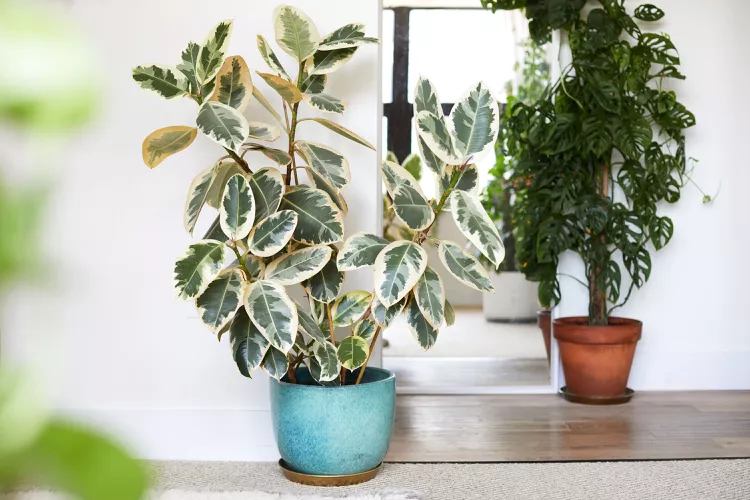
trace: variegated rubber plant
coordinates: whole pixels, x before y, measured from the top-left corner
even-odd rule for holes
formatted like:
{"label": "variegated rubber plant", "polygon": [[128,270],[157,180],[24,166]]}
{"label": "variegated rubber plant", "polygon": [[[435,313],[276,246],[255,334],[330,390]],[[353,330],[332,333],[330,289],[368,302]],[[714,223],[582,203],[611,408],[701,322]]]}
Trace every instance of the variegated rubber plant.
{"label": "variegated rubber plant", "polygon": [[[455,243],[438,241],[429,235],[436,215],[449,205],[462,232],[497,266],[505,253],[497,230],[472,192],[478,180],[472,158],[492,149],[498,131],[499,107],[485,84],[475,85],[445,120],[436,92],[428,80],[419,81],[415,106],[421,154],[427,166],[443,181],[440,200],[427,200],[415,179],[402,166],[385,161],[381,169],[397,215],[416,234],[411,241],[390,242],[375,234],[357,233],[344,240],[344,218],[348,207],[340,191],[351,181],[348,161],[333,148],[298,138],[298,127],[304,122],[314,122],[370,149],[375,148],[357,134],[326,118],[298,118],[301,103],[321,112],[343,113],[345,104],[325,92],[328,75],[343,66],[361,46],[379,41],[366,35],[362,24],[348,24],[322,37],[309,17],[295,7],[279,6],[274,13],[275,42],[296,61],[296,77],[291,77],[265,38],[258,36],[258,49],[272,72],[257,75],[282,98],[283,113],[277,112],[253,83],[250,70],[241,56],[225,56],[233,23],[220,22],[203,44],[189,43],[176,70],[158,66],[136,67],[132,76],[141,86],[166,98],[185,97],[198,103],[196,126],[171,126],[150,134],[143,144],[143,160],[151,168],[192,144],[199,132],[223,147],[226,154],[197,176],[189,188],[183,225],[191,235],[206,204],[218,210],[218,215],[201,241],[190,245],[174,266],[174,281],[179,297],[194,300],[201,320],[220,339],[228,331],[234,360],[245,377],[260,367],[273,377],[296,383],[297,368],[304,362],[315,381],[326,386],[360,382],[378,336],[403,310],[414,336],[425,349],[434,345],[440,325],[453,322],[453,310],[445,298],[440,276],[428,266],[423,244],[439,244],[441,261],[458,280],[483,291],[493,291],[488,275],[471,253]],[[341,292],[346,271],[373,265],[375,291]],[[243,113],[251,99],[256,99],[277,124],[247,120]],[[277,165],[253,171],[245,158],[247,152],[260,152]],[[308,302],[300,305],[289,297],[286,287],[303,286]],[[284,151],[270,146],[283,131],[288,142]],[[348,336],[336,339],[335,327],[350,328]],[[347,373],[359,369],[359,376],[346,378]]]}

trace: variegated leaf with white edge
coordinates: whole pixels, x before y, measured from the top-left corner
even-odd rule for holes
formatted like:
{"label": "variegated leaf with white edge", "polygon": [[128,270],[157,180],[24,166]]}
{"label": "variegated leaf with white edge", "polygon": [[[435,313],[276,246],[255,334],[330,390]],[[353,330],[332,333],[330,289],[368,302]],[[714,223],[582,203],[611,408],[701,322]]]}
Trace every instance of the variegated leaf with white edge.
{"label": "variegated leaf with white edge", "polygon": [[232,31],[233,25],[232,20],[226,20],[219,23],[211,32],[202,46],[197,71],[199,80],[204,84],[213,79],[220,69]]}
{"label": "variegated leaf with white edge", "polygon": [[328,51],[338,49],[356,47],[367,44],[379,44],[378,38],[365,37],[365,24],[354,23],[348,24],[330,33],[323,38],[318,48],[319,51]]}
{"label": "variegated leaf with white edge", "polygon": [[345,276],[338,268],[334,259],[330,259],[320,272],[309,279],[305,284],[305,288],[313,299],[319,302],[325,303],[329,303],[335,300],[341,291]]}
{"label": "variegated leaf with white edge", "polygon": [[[458,190],[465,191],[469,193],[476,193],[478,185],[478,180],[479,174],[476,164],[468,164],[457,174],[459,177],[453,189]],[[445,167],[445,171],[442,177],[441,182],[442,189],[445,190],[449,189],[452,176],[459,166],[452,166],[450,165]]]}
{"label": "variegated leaf with white edge", "polygon": [[318,343],[324,343],[328,341],[328,339],[323,332],[313,316],[298,305],[297,306],[299,321],[299,329]]}
{"label": "variegated leaf with white edge", "polygon": [[362,338],[369,341],[372,337],[373,338],[376,332],[379,327],[375,320],[368,318],[364,318],[355,324],[353,330],[353,334]]}
{"label": "variegated leaf with white edge", "polygon": [[200,54],[202,47],[191,40],[181,54],[181,63],[177,64],[177,69],[183,74],[189,84],[189,90],[191,93],[198,94],[202,83],[198,80],[197,70],[199,63]]}
{"label": "variegated leaf with white edge", "polygon": [[274,11],[274,27],[276,40],[279,46],[288,54],[300,62],[304,61],[315,54],[320,42],[320,36],[316,27],[310,18],[302,11],[293,7],[285,5],[279,5]]}
{"label": "variegated leaf with white edge", "polygon": [[280,61],[267,41],[262,35],[257,35],[257,47],[262,57],[271,70],[279,74],[283,77],[289,80],[290,78],[283,67]]}
{"label": "variegated leaf with white edge", "polygon": [[264,109],[269,112],[274,119],[281,125],[281,117],[275,109],[255,85],[253,91],[253,97],[261,104]]}
{"label": "variegated leaf with white edge", "polygon": [[500,119],[499,105],[488,86],[481,82],[465,93],[452,109],[449,119],[452,125],[451,130],[455,150],[462,159],[462,163],[470,158],[477,160],[493,149],[498,135]]}
{"label": "variegated leaf with white edge", "polygon": [[283,286],[275,281],[260,280],[252,283],[246,290],[244,297],[245,308],[251,320],[271,344],[284,353],[288,353],[294,345],[298,327],[298,317],[296,305],[288,296]]}
{"label": "variegated leaf with white edge", "polygon": [[216,332],[220,330],[231,321],[235,314],[242,304],[243,288],[243,279],[239,268],[235,268],[223,270],[210,284],[206,289],[196,300],[196,307],[201,320],[211,331]]}
{"label": "variegated leaf with white edge", "polygon": [[344,232],[344,226],[343,215],[325,192],[308,186],[302,185],[291,187],[284,196],[280,205],[282,209],[296,211],[299,219],[293,238],[298,241],[309,245],[330,244],[342,241]]}
{"label": "variegated leaf with white edge", "polygon": [[208,198],[211,185],[214,180],[218,166],[219,165],[215,164],[199,173],[192,182],[189,188],[183,216],[183,220],[184,226],[187,232],[192,235],[196,224],[203,207]]}
{"label": "variegated leaf with white edge", "polygon": [[390,244],[383,249],[376,259],[373,272],[376,293],[380,301],[387,307],[392,306],[406,296],[416,284],[427,266],[427,254],[422,247],[411,241],[397,241]]}
{"label": "variegated leaf with white edge", "polygon": [[300,91],[304,94],[320,94],[324,92],[327,81],[327,75],[307,75],[306,72],[303,77],[303,81],[300,87]]}
{"label": "variegated leaf with white edge", "polygon": [[420,112],[425,111],[429,112],[437,116],[443,116],[443,111],[442,104],[440,100],[435,87],[430,80],[422,77],[420,77],[416,85],[414,92],[414,116],[417,116]]}
{"label": "variegated leaf with white edge", "polygon": [[249,130],[248,139],[254,139],[268,142],[272,142],[276,140],[280,137],[280,129],[273,125],[261,122],[249,122],[248,124]]}
{"label": "variegated leaf with white edge", "polygon": [[319,245],[298,250],[282,256],[269,263],[266,268],[266,279],[275,281],[283,285],[293,285],[299,283],[308,279],[320,272],[330,259],[332,252],[330,247],[323,245]]}
{"label": "variegated leaf with white edge", "polygon": [[183,299],[195,298],[201,294],[221,270],[226,258],[225,247],[222,242],[213,240],[204,240],[190,245],[187,249],[177,260],[174,267],[174,285],[179,297]]}
{"label": "variegated leaf with white edge", "polygon": [[321,118],[308,118],[299,121],[313,121],[344,137],[370,149],[375,151],[375,147],[363,138],[352,131],[330,120]]}
{"label": "variegated leaf with white edge", "polygon": [[353,57],[359,47],[351,47],[324,51],[319,51],[315,53],[310,67],[308,72],[313,75],[326,74],[332,73],[340,68]]}
{"label": "variegated leaf with white edge", "polygon": [[133,79],[144,89],[154,91],[166,99],[186,96],[188,89],[188,80],[181,74],[176,72],[171,68],[157,66],[152,64],[151,66],[139,66],[133,69],[132,74]]}
{"label": "variegated leaf with white edge", "polygon": [[217,83],[215,91],[210,100],[220,102],[238,110],[242,112],[246,109],[252,96],[253,85],[250,71],[244,59],[240,56],[231,56],[224,61],[217,75]]}
{"label": "variegated leaf with white edge", "polygon": [[354,336],[350,336],[343,339],[338,346],[338,359],[342,366],[348,370],[353,371],[365,364],[369,355],[369,347],[367,341],[360,337]]}
{"label": "variegated leaf with white edge", "polygon": [[249,233],[252,228],[255,217],[255,203],[252,191],[249,183],[246,177],[241,174],[235,174],[228,180],[223,193],[220,211],[220,219],[221,227],[229,239],[234,240],[240,240],[245,238]]}
{"label": "variegated leaf with white edge", "polygon": [[339,99],[324,93],[319,93],[315,94],[303,94],[303,98],[307,104],[316,109],[323,112],[339,114],[343,113],[346,108],[345,104]]}
{"label": "variegated leaf with white edge", "polygon": [[231,177],[238,174],[245,175],[245,171],[240,165],[233,161],[223,161],[219,166],[209,189],[206,203],[210,206],[217,209],[221,206],[221,202],[226,184]]}
{"label": "variegated leaf with white edge", "polygon": [[335,150],[322,145],[310,142],[298,141],[296,146],[301,156],[305,159],[309,166],[322,176],[327,183],[337,189],[342,189],[350,183],[351,175],[348,160]]}
{"label": "variegated leaf with white edge", "polygon": [[334,304],[332,310],[332,318],[335,326],[348,326],[352,325],[360,319],[367,311],[370,306],[373,297],[371,293],[362,290],[358,290],[347,293],[338,299]]}
{"label": "variegated leaf with white edge", "polygon": [[344,197],[340,191],[327,182],[325,178],[319,173],[308,165],[305,165],[305,170],[314,187],[323,191],[327,194],[344,215],[348,215],[348,205]]}
{"label": "variegated leaf with white edge", "polygon": [[198,130],[194,127],[186,126],[170,126],[152,132],[144,141],[142,145],[142,157],[144,162],[149,168],[153,169],[168,157],[185,149],[193,143],[197,135]]}
{"label": "variegated leaf with white edge", "polygon": [[210,101],[203,104],[200,108],[197,117],[196,122],[200,131],[210,139],[227,148],[233,151],[238,152],[244,141],[248,139],[249,129],[248,122],[242,114],[233,108],[218,102]]}
{"label": "variegated leaf with white edge", "polygon": [[347,238],[337,256],[337,266],[340,271],[349,271],[368,266],[374,265],[376,258],[380,253],[390,242],[384,238],[365,232],[358,232]]}
{"label": "variegated leaf with white edge", "polygon": [[282,167],[288,165],[292,160],[290,155],[285,151],[257,144],[252,144],[250,149],[261,152],[263,154],[268,158],[273,161],[278,165]]}
{"label": "variegated leaf with white edge", "polygon": [[245,269],[248,271],[250,279],[255,280],[262,279],[265,273],[265,263],[259,258],[252,255],[248,253],[249,254],[245,254],[243,262]]}
{"label": "variegated leaf with white edge", "polygon": [[494,292],[494,288],[491,280],[486,270],[475,257],[456,243],[443,240],[438,249],[439,258],[447,270],[458,280],[470,287],[483,292]]}
{"label": "variegated leaf with white edge", "polygon": [[257,171],[251,176],[249,180],[256,206],[254,225],[277,211],[281,202],[284,191],[284,182],[281,174],[276,168],[268,167]]}
{"label": "variegated leaf with white edge", "polygon": [[261,363],[261,367],[268,375],[277,380],[281,380],[287,373],[289,360],[286,354],[280,350],[276,349],[272,344],[268,349]]}
{"label": "variegated leaf with white edge", "polygon": [[502,239],[497,228],[486,212],[480,201],[470,194],[463,191],[454,191],[451,195],[451,210],[457,226],[464,235],[497,268],[504,259],[505,251]]}
{"label": "variegated leaf with white edge", "polygon": [[270,345],[268,341],[250,320],[244,308],[240,308],[231,323],[229,328],[230,336],[230,344],[232,351],[233,357],[241,374],[247,377],[251,377],[253,371],[260,366],[263,359]]}
{"label": "variegated leaf with white edge", "polygon": [[421,111],[416,117],[416,126],[418,135],[430,151],[441,160],[447,164],[460,164],[461,160],[455,151],[452,135],[444,116],[442,114],[437,116],[427,111]]}
{"label": "variegated leaf with white edge", "polygon": [[445,303],[445,320],[447,326],[451,326],[455,324],[455,311],[450,303],[446,298]]}
{"label": "variegated leaf with white edge", "polygon": [[282,78],[273,74],[258,72],[257,74],[274,90],[287,102],[290,104],[294,104],[302,100],[302,94],[298,88],[293,84]]}
{"label": "variegated leaf with white edge", "polygon": [[428,351],[433,346],[437,340],[438,331],[430,324],[422,313],[415,300],[411,300],[407,308],[406,315],[407,324],[410,331],[421,347]]}
{"label": "variegated leaf with white edge", "polygon": [[388,192],[391,197],[395,196],[395,191],[400,185],[405,184],[410,186],[424,196],[417,180],[399,164],[386,160],[381,163],[381,171],[384,183]]}
{"label": "variegated leaf with white edge", "polygon": [[326,341],[321,343],[316,343],[313,349],[313,355],[320,368],[317,381],[320,382],[329,382],[334,380],[339,376],[341,369],[341,365],[338,359],[338,352],[336,347],[330,342]]}
{"label": "variegated leaf with white edge", "polygon": [[418,191],[408,184],[401,184],[395,189],[393,199],[393,206],[396,216],[409,228],[416,231],[424,230],[432,224],[435,216],[432,207],[422,193]]}
{"label": "variegated leaf with white edge", "polygon": [[442,160],[429,149],[421,137],[417,137],[419,154],[427,168],[440,178],[443,177],[446,167],[446,163]]}
{"label": "variegated leaf with white edge", "polygon": [[255,255],[261,257],[270,257],[281,251],[291,238],[298,221],[298,217],[295,212],[288,210],[283,210],[274,213],[259,222],[251,231],[248,237],[248,246],[250,251]]}
{"label": "variegated leaf with white edge", "polygon": [[372,315],[377,323],[384,329],[388,328],[396,317],[402,312],[406,304],[406,299],[402,300],[390,307],[385,307],[375,295],[371,307]]}
{"label": "variegated leaf with white edge", "polygon": [[217,215],[213,222],[205,233],[202,239],[205,240],[212,240],[219,241],[223,243],[227,241],[227,237],[226,236],[221,228],[220,221],[220,217],[221,216]]}
{"label": "variegated leaf with white edge", "polygon": [[444,321],[445,313],[445,290],[441,279],[438,273],[428,266],[420,279],[414,289],[414,299],[423,315],[433,328],[439,329]]}

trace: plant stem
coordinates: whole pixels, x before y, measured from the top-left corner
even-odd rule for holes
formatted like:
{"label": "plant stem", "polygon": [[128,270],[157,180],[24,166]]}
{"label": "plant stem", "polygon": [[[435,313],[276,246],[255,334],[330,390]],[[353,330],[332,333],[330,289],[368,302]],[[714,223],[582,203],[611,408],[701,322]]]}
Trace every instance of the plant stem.
{"label": "plant stem", "polygon": [[426,239],[431,229],[437,220],[437,218],[443,209],[451,193],[457,184],[461,176],[461,174],[468,163],[468,159],[464,164],[457,168],[452,172],[451,179],[448,188],[443,193],[435,208],[433,209],[435,217],[432,223],[425,229],[414,236],[413,241],[420,244]]}
{"label": "plant stem", "polygon": [[224,147],[224,148],[231,157],[248,173],[252,173],[247,162],[235,152],[232,150],[228,148]]}
{"label": "plant stem", "polygon": [[334,326],[333,324],[331,308],[330,303],[326,304],[328,323],[329,321],[329,326],[331,341],[331,343],[335,346]]}
{"label": "plant stem", "polygon": [[[604,270],[601,266],[595,265],[591,268],[589,279],[589,323],[595,325],[608,325],[607,304],[605,290],[600,286],[601,280],[601,276]],[[609,166],[607,161],[603,160],[601,166],[601,179],[597,187],[598,192],[603,199],[609,196]],[[606,245],[606,236],[603,230],[600,236],[602,245]]]}
{"label": "plant stem", "polygon": [[[288,153],[291,158],[291,162],[287,167],[285,183],[287,186],[291,185],[292,174],[294,171],[295,181],[297,184],[298,182],[296,171],[295,146],[295,139],[298,120],[298,115],[299,103],[292,104],[291,119],[291,124],[289,132],[289,142]],[[299,66],[297,82],[296,86],[301,88],[304,69],[304,63],[300,62]]]}
{"label": "plant stem", "polygon": [[371,342],[369,350],[368,355],[361,369],[357,379],[355,385],[359,385],[362,379],[370,358],[372,354],[378,338],[381,330],[381,326],[378,326]]}

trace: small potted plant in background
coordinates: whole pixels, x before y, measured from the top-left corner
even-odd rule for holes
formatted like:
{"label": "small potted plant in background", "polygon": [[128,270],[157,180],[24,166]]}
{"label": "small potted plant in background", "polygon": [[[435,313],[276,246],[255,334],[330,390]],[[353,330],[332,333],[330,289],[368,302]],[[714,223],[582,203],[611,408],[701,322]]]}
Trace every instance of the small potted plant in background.
{"label": "small potted plant in background", "polygon": [[[174,266],[174,283],[179,297],[195,301],[199,318],[219,339],[228,336],[232,356],[241,373],[249,378],[259,367],[271,376],[272,420],[285,474],[294,480],[319,484],[351,484],[374,476],[387,451],[393,424],[396,384],[392,372],[367,366],[378,336],[400,314],[404,314],[412,334],[425,350],[435,345],[440,327],[453,322],[453,311],[444,296],[442,279],[428,264],[424,245],[438,246],[440,258],[455,279],[479,290],[494,291],[487,272],[469,250],[430,235],[436,215],[450,207],[459,228],[496,267],[505,255],[500,235],[477,198],[469,194],[476,184],[470,161],[491,150],[498,132],[499,106],[487,87],[480,82],[460,98],[447,120],[434,88],[428,80],[418,81],[414,106],[424,164],[446,183],[436,199],[428,200],[411,174],[395,162],[384,161],[380,167],[397,218],[415,234],[411,239],[390,242],[378,235],[359,232],[345,237],[344,222],[347,206],[341,192],[350,181],[349,162],[334,149],[300,138],[320,125],[372,150],[368,141],[331,120],[317,117],[300,119],[299,106],[336,114],[345,111],[340,100],[324,92],[329,75],[347,62],[361,46],[378,41],[365,35],[364,25],[348,24],[322,37],[310,18],[295,7],[279,6],[274,13],[275,42],[293,59],[296,71],[288,71],[264,37],[258,35],[258,48],[272,72],[257,75],[282,98],[282,112],[278,113],[253,83],[250,70],[240,56],[226,56],[232,22],[221,22],[202,45],[191,42],[183,52],[179,72],[158,66],[137,67],[132,76],[141,86],[168,98],[188,98],[198,105],[196,125],[166,127],[149,135],[142,146],[144,160],[150,168],[189,146],[199,132],[220,145],[225,153],[198,175],[189,189],[184,222],[187,232],[192,234],[199,216],[210,207],[218,207],[218,215],[203,239],[190,245]],[[345,272],[371,266],[375,290],[341,291]],[[243,113],[251,97],[261,102],[275,124],[247,120]],[[253,171],[245,158],[250,153],[261,153],[277,165]],[[307,296],[300,304],[291,298],[286,287],[302,289]],[[272,147],[283,132],[285,149]]]}
{"label": "small potted plant in background", "polygon": [[558,341],[567,385],[562,391],[569,400],[592,404],[616,404],[628,401],[633,394],[626,385],[643,324],[639,320],[611,316],[613,311],[626,303],[634,289],[644,286],[652,272],[651,251],[663,248],[671,239],[674,228],[671,219],[658,213],[660,203],[677,203],[681,189],[689,180],[683,131],[695,124],[695,116],[678,101],[676,93],[665,88],[666,80],[686,78],[678,71],[679,59],[674,44],[667,35],[648,32],[640,27],[663,18],[665,12],[650,3],[638,6],[631,17],[621,2],[599,1],[600,7],[584,10],[586,1],[560,2],[554,16],[543,6],[516,0],[482,0],[486,7],[509,9],[526,8],[531,35],[539,44],[549,40],[552,29],[563,29],[569,41],[573,60],[544,98],[532,104],[515,103],[509,122],[509,151],[517,160],[516,179],[529,182],[515,220],[524,230],[518,257],[523,273],[540,283],[540,297],[553,304],[560,300],[557,266],[561,253],[571,250],[580,256],[585,266],[585,280],[577,280],[589,290],[589,315],[554,320],[554,335]]}
{"label": "small potted plant in background", "polygon": [[[506,251],[506,259],[497,271],[490,270],[490,275],[496,288],[503,289],[503,294],[483,295],[483,309],[485,317],[488,321],[518,322],[533,319],[537,314],[538,305],[537,296],[537,285],[526,278],[517,268],[516,251],[516,240],[519,235],[514,223],[513,204],[522,202],[524,183],[514,179],[515,158],[507,155],[507,134],[506,121],[515,102],[531,104],[541,97],[549,81],[549,64],[546,59],[546,50],[528,39],[521,46],[525,49],[522,64],[516,64],[516,71],[522,70],[515,96],[512,81],[507,84],[507,97],[506,114],[501,123],[499,135],[495,148],[496,158],[495,166],[489,171],[490,179],[482,195],[482,202],[490,217],[499,225]],[[544,345],[549,345],[548,338]]]}

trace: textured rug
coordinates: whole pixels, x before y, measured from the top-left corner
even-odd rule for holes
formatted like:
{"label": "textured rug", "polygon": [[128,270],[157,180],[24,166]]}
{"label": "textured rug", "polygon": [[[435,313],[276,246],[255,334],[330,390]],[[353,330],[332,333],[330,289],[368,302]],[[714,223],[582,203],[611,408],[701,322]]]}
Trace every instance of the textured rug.
{"label": "textured rug", "polygon": [[[650,461],[640,462],[442,464],[387,464],[374,480],[358,486],[335,488],[317,488],[298,485],[287,481],[274,463],[204,462],[161,462],[152,464],[155,490],[149,500],[322,500],[346,498],[352,500],[655,500],[750,500],[750,459],[722,460]],[[60,500],[66,498],[47,492],[24,492],[11,498],[15,500]]]}
{"label": "textured rug", "polygon": [[[750,499],[750,459],[727,460],[656,461],[636,462],[439,464],[387,464],[376,478],[362,485],[338,488],[311,488],[288,482],[274,463],[208,462],[161,462],[152,464],[158,489],[206,492],[204,497],[172,496],[168,500],[271,500],[337,498],[387,500],[415,499],[432,500],[592,500],[743,500]],[[237,496],[212,496],[207,492],[263,492],[280,494],[276,496],[261,496],[257,493],[232,493]]]}

